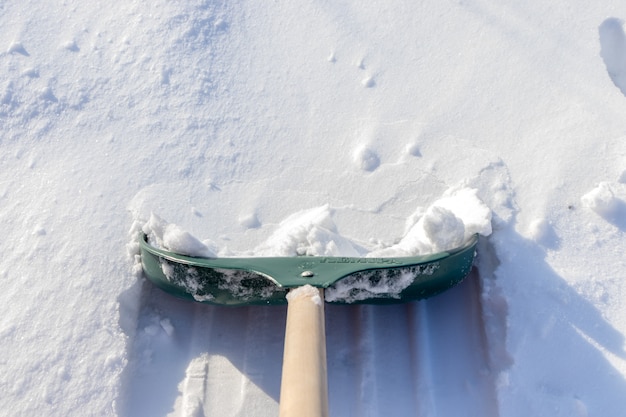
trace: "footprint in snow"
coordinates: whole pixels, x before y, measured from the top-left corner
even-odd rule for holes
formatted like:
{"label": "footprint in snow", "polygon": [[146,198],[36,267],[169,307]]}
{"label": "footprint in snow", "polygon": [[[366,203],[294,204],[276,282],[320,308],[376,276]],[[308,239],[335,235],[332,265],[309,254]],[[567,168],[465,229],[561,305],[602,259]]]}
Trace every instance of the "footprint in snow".
{"label": "footprint in snow", "polygon": [[413,142],[406,145],[405,150],[406,154],[416,157],[420,157],[422,156],[420,150],[419,145],[417,142]]}
{"label": "footprint in snow", "polygon": [[253,213],[247,213],[240,215],[239,220],[239,224],[243,227],[247,229],[253,229],[258,228],[261,226],[261,222],[260,222],[256,213],[252,212]]}
{"label": "footprint in snow", "polygon": [[619,194],[623,194],[623,187],[619,184],[614,184],[607,182],[601,182],[592,190],[581,197],[581,200],[584,206],[592,210],[597,214],[620,229],[626,231],[626,201],[621,198]]}
{"label": "footprint in snow", "polygon": [[4,91],[0,96],[0,104],[10,106],[15,103],[14,102],[14,90],[13,83],[10,82],[5,86]]}
{"label": "footprint in snow", "polygon": [[359,146],[355,151],[353,155],[353,161],[357,167],[364,171],[372,172],[378,168],[380,164],[380,158],[376,152],[366,146]]}
{"label": "footprint in snow", "polygon": [[366,76],[361,82],[362,85],[366,88],[371,88],[375,86],[376,84],[376,83],[373,77],[369,76]]}
{"label": "footprint in snow", "polygon": [[53,91],[50,87],[46,87],[41,91],[40,96],[44,101],[57,103],[59,101],[57,97],[55,95]]}
{"label": "footprint in snow", "polygon": [[62,47],[67,50],[73,52],[78,52],[81,50],[80,49],[77,44],[74,40],[70,40],[62,44]]}
{"label": "footprint in snow", "polygon": [[35,68],[28,68],[23,71],[22,71],[21,75],[25,77],[32,78],[39,78],[39,71]]}
{"label": "footprint in snow", "polygon": [[626,96],[626,35],[624,27],[624,21],[616,18],[608,18],[599,26],[599,33],[601,49],[600,54],[604,61],[608,73],[612,81],[621,91]]}
{"label": "footprint in snow", "polygon": [[7,51],[8,53],[13,54],[17,53],[26,56],[30,56],[30,55],[26,50],[23,45],[19,42],[13,42],[9,47]]}

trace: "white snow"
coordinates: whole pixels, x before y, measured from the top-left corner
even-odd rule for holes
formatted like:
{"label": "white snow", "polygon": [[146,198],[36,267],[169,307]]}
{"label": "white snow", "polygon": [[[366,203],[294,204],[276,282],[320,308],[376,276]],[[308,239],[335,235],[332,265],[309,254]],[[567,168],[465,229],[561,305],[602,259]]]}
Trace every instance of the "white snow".
{"label": "white snow", "polygon": [[2,281],[0,408],[10,415],[97,416],[276,415],[285,309],[278,307],[219,308],[174,299],[145,282],[138,267],[136,236],[145,224],[153,242],[189,254],[206,256],[399,253],[446,248],[473,233],[481,233],[476,268],[461,286],[427,301],[398,306],[327,306],[330,406],[332,416],[623,416],[626,393],[626,75],[626,2],[615,0],[410,2],[406,0],[321,2],[166,0],[119,2],[25,0],[0,4],[4,46],[0,44],[0,277]]}
{"label": "white snow", "polygon": [[307,298],[312,302],[317,305],[322,305],[322,301],[319,290],[312,286],[307,284],[296,288],[288,292],[285,298],[289,301],[295,300],[301,298]]}

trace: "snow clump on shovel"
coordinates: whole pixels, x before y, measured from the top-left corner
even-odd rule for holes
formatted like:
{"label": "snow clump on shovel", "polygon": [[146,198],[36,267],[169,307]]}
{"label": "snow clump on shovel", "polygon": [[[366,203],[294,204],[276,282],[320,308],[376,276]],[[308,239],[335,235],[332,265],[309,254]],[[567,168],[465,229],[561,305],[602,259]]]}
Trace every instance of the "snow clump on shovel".
{"label": "snow clump on shovel", "polygon": [[162,248],[179,254],[197,257],[216,257],[215,252],[204,243],[199,240],[190,233],[173,223],[168,223],[152,212],[149,220],[145,223],[142,229],[144,233],[148,236],[148,242],[155,247]]}
{"label": "snow clump on shovel", "polygon": [[256,256],[360,256],[353,242],[347,238],[340,235],[332,218],[334,212],[327,203],[320,207],[302,210],[291,215],[281,222],[278,227],[267,240],[257,247],[254,252]]}
{"label": "snow clump on shovel", "polygon": [[450,189],[444,196],[425,210],[419,208],[411,218],[415,220],[403,237],[396,245],[370,252],[367,256],[372,257],[412,256],[447,251],[460,246],[476,233],[486,236],[491,235],[491,210],[477,197],[477,190],[468,188]]}

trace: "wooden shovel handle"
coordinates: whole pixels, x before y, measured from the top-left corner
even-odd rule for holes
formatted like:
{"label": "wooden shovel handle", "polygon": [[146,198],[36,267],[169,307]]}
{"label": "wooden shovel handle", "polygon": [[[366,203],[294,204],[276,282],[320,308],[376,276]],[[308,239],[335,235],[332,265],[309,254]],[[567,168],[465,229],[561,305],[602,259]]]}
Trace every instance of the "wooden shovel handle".
{"label": "wooden shovel handle", "polygon": [[328,395],[324,311],[323,290],[307,285],[290,291],[287,297],[288,303],[283,362],[279,413],[280,417],[328,417]]}

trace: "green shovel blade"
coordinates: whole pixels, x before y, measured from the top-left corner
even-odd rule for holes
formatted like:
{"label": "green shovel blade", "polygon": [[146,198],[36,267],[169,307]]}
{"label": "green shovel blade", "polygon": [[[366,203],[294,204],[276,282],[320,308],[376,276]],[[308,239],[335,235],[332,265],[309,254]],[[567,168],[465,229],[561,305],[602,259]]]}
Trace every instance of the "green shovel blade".
{"label": "green shovel blade", "polygon": [[379,258],[331,257],[314,256],[298,257],[225,258],[202,258],[186,256],[154,247],[148,243],[146,234],[140,234],[141,260],[145,276],[156,285],[172,295],[204,303],[222,305],[277,305],[286,303],[285,296],[289,289],[307,284],[325,289],[325,301],[338,304],[350,303],[389,304],[427,298],[440,293],[458,284],[469,274],[473,263],[478,235],[474,235],[462,246],[453,250],[429,255],[406,257]]}

